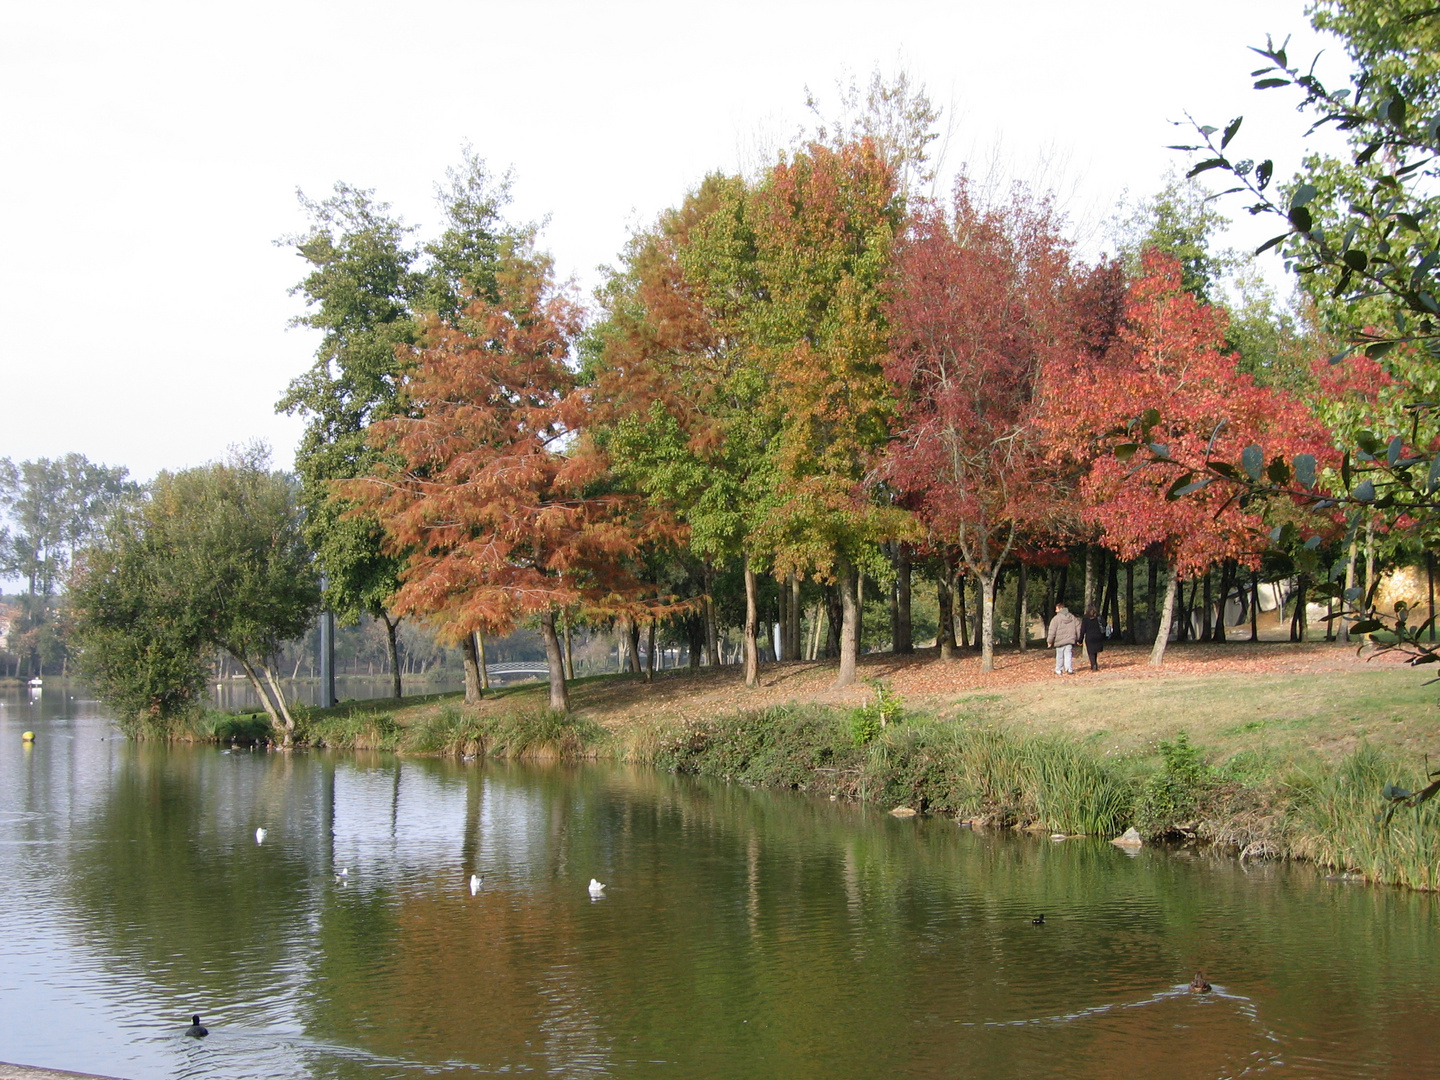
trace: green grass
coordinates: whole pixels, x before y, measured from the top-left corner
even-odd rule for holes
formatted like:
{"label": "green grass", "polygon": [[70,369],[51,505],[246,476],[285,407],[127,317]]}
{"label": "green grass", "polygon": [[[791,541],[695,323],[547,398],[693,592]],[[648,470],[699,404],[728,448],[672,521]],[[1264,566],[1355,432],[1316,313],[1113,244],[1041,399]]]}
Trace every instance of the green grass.
{"label": "green grass", "polygon": [[1386,782],[1398,782],[1414,790],[1425,786],[1419,762],[1405,760],[1370,746],[1363,746],[1337,766],[1317,768],[1291,777],[1292,800],[1285,822],[1288,853],[1326,866],[1360,875],[1369,880],[1432,890],[1440,886],[1440,809],[1432,802],[1415,809],[1400,808],[1387,826],[1381,826],[1375,818],[1383,805],[1378,794]]}
{"label": "green grass", "polygon": [[1010,727],[914,717],[887,726],[877,738],[857,747],[848,713],[818,706],[786,706],[675,726],[628,749],[628,758],[674,771],[699,774],[759,786],[786,787],[926,810],[951,812],[997,824],[1071,833],[1114,834],[1127,825],[1135,791],[1132,779],[1116,764],[1073,740],[1027,733]]}
{"label": "green grass", "polygon": [[516,707],[496,714],[466,714],[457,703],[451,702],[441,707],[436,713],[411,729],[404,748],[416,752],[508,758],[542,758],[570,760],[592,756],[605,738],[604,730],[592,720],[575,714],[566,714],[533,705]]}

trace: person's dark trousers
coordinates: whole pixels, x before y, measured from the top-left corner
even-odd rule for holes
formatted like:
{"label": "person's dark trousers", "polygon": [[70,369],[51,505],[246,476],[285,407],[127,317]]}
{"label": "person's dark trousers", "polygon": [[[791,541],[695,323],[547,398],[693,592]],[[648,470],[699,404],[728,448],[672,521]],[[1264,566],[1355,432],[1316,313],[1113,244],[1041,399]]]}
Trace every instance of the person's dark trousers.
{"label": "person's dark trousers", "polygon": [[1090,669],[1094,671],[1098,670],[1098,652],[1087,645],[1087,653],[1090,665]]}

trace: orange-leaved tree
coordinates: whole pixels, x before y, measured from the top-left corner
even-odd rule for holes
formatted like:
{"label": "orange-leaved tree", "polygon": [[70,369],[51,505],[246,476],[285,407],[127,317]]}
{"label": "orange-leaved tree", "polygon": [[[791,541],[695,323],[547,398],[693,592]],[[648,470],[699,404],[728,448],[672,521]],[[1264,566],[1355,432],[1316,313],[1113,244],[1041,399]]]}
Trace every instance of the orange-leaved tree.
{"label": "orange-leaved tree", "polygon": [[401,393],[407,413],[378,423],[370,429],[383,458],[370,477],[347,484],[345,493],[379,518],[391,550],[409,554],[393,604],[398,611],[428,618],[449,639],[462,641],[475,632],[506,633],[523,617],[538,616],[549,665],[551,707],[562,711],[569,705],[555,617],[561,610],[581,603],[602,608],[634,596],[638,584],[624,567],[642,539],[645,521],[634,499],[607,487],[603,460],[579,437],[586,406],[567,360],[581,324],[580,308],[568,295],[555,289],[547,259],[522,253],[506,259],[496,276],[496,299],[473,299],[453,326],[432,319],[404,377]]}
{"label": "orange-leaved tree", "polygon": [[912,500],[937,541],[954,546],[982,596],[982,671],[994,669],[994,598],[997,576],[1023,529],[1043,527],[1058,499],[1061,475],[1046,455],[1038,416],[1040,375],[1046,358],[1065,337],[1069,250],[1049,201],[1016,186],[1007,201],[981,206],[962,177],[956,188],[951,212],[929,205],[916,214],[895,262],[895,294],[890,306],[892,337],[886,372],[902,404],[903,422],[887,449],[882,474]]}
{"label": "orange-leaved tree", "polygon": [[1291,460],[1307,460],[1312,486],[1316,468],[1334,456],[1326,430],[1295,397],[1260,385],[1237,369],[1237,357],[1225,351],[1226,314],[1183,289],[1179,261],[1151,250],[1142,256],[1142,276],[1129,285],[1122,326],[1102,355],[1078,345],[1069,356],[1046,366],[1046,419],[1056,452],[1089,462],[1080,489],[1083,516],[1104,529],[1103,542],[1124,560],[1158,548],[1171,569],[1151,657],[1153,666],[1162,664],[1180,579],[1204,572],[1227,557],[1254,568],[1266,543],[1264,509],[1214,472],[1214,464],[1245,459],[1257,471],[1265,460],[1288,470]]}

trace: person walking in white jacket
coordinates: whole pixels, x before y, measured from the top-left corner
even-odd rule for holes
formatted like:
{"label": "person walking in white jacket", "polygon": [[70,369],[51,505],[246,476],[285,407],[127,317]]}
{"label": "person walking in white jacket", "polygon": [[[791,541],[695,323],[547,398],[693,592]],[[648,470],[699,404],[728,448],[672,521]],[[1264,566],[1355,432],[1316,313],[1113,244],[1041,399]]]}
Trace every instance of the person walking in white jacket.
{"label": "person walking in white jacket", "polygon": [[1047,645],[1056,649],[1056,675],[1073,675],[1073,647],[1080,637],[1081,621],[1069,611],[1064,600],[1058,602],[1047,632]]}

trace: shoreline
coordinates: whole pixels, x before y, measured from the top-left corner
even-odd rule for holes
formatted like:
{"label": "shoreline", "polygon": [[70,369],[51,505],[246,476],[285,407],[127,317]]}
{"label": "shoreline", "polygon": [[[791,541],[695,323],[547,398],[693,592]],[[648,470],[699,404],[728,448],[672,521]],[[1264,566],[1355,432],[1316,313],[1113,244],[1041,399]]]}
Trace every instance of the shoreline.
{"label": "shoreline", "polygon": [[107,1075],[75,1072],[0,1062],[0,1080],[122,1080],[119,1078]]}
{"label": "shoreline", "polygon": [[[1049,650],[1000,651],[994,672],[982,674],[973,654],[939,662],[933,649],[910,656],[867,655],[855,687],[832,689],[833,661],[765,664],[757,688],[745,689],[735,668],[664,671],[649,683],[634,675],[593,676],[572,681],[572,712],[563,718],[547,711],[544,684],[512,685],[466,707],[458,694],[346,703],[331,710],[300,710],[296,741],[309,746],[468,758],[599,759],[898,807],[1039,832],[1116,836],[1133,824],[1147,837],[1219,845],[1243,859],[1286,858],[1373,881],[1431,891],[1440,882],[1440,821],[1432,807],[1400,813],[1384,833],[1372,824],[1386,782],[1419,789],[1425,751],[1440,745],[1440,710],[1421,673],[1388,657],[1366,663],[1347,645],[1266,643],[1173,646],[1162,669],[1148,668],[1148,647],[1118,646],[1101,653],[1102,670],[1056,680]],[[855,716],[875,706],[878,679],[904,715],[857,742]],[[254,728],[256,717],[211,717],[210,729],[193,735],[221,743]]]}

